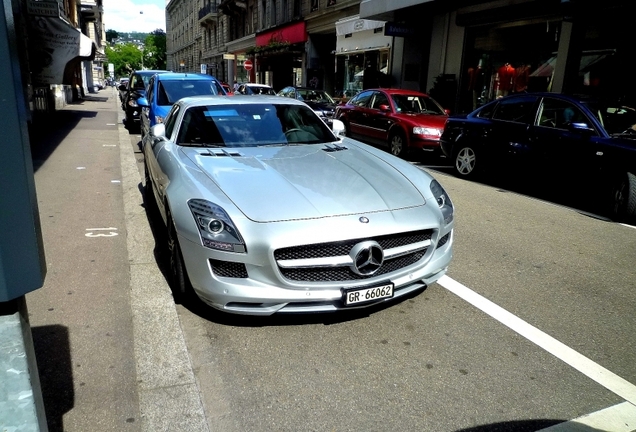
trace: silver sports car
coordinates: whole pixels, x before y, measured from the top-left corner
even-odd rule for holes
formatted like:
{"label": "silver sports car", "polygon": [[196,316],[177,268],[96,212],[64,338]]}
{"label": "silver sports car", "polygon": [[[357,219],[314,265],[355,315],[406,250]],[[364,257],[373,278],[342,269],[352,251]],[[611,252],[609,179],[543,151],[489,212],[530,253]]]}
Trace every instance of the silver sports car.
{"label": "silver sports car", "polygon": [[304,102],[273,96],[208,96],[182,99],[174,105],[162,124],[154,125],[144,139],[147,197],[155,200],[167,228],[173,288],[177,298],[193,290],[209,306],[236,314],[267,315],[277,313],[324,312],[365,307],[421,290],[444,275],[452,257],[454,206],[441,185],[427,171],[366,144],[341,136],[345,126],[336,119],[331,130]]}

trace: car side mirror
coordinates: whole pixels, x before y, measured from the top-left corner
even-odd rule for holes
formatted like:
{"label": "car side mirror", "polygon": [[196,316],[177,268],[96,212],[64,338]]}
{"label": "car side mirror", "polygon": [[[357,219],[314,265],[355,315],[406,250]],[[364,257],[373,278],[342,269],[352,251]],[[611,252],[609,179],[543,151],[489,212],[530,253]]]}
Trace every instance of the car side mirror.
{"label": "car side mirror", "polygon": [[145,108],[149,107],[149,103],[148,101],[145,97],[141,97],[137,99],[137,103],[140,107],[144,107]]}
{"label": "car side mirror", "polygon": [[594,128],[590,127],[587,123],[577,122],[573,122],[568,124],[568,128],[569,132],[582,133],[586,135],[591,135],[595,133],[596,132]]}
{"label": "car side mirror", "polygon": [[150,128],[149,134],[154,138],[165,139],[166,135],[165,125],[162,123],[158,123]]}
{"label": "car side mirror", "polygon": [[385,104],[380,104],[379,107],[380,111],[387,112],[389,112],[391,110],[389,105]]}
{"label": "car side mirror", "polygon": [[444,109],[444,113],[445,111],[446,115],[450,115],[451,113],[452,112],[448,109]]}
{"label": "car side mirror", "polygon": [[335,136],[339,138],[340,138],[344,136],[346,131],[344,123],[340,120],[336,119],[332,119],[332,130]]}

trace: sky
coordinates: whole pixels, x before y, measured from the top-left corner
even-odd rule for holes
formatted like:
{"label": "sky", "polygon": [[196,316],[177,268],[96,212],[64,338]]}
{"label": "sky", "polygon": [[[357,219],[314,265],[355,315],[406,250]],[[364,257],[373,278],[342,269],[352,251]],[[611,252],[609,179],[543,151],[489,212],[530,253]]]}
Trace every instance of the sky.
{"label": "sky", "polygon": [[157,29],[161,29],[166,31],[165,16],[165,10],[166,0],[103,0],[103,5],[104,9],[103,18],[106,30],[114,30],[121,33],[132,32],[134,31],[139,32],[150,33]]}

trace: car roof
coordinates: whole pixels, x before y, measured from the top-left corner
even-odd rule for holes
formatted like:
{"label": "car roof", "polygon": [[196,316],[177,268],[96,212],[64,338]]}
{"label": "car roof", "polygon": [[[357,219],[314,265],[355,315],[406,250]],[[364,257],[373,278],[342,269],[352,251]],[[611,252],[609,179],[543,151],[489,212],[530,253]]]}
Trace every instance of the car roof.
{"label": "car roof", "polygon": [[244,83],[243,85],[250,87],[262,87],[271,88],[271,86],[265,84],[255,83]]}
{"label": "car roof", "polygon": [[282,105],[301,105],[306,106],[303,102],[295,99],[269,95],[261,95],[257,98],[247,95],[238,95],[230,97],[223,95],[215,95],[213,96],[207,95],[186,97],[177,102],[185,108],[189,108],[194,106],[217,105],[233,105],[238,104],[245,105],[250,104],[254,105],[272,103],[270,104]]}
{"label": "car roof", "polygon": [[431,97],[430,96],[424,93],[418,91],[405,89],[391,88],[369,88],[371,89],[366,89],[362,91],[382,91],[392,95],[394,94],[399,95],[416,95],[420,96]]}
{"label": "car roof", "polygon": [[216,78],[210,75],[197,73],[181,73],[170,72],[157,75],[157,80],[163,81],[166,80],[216,80]]}

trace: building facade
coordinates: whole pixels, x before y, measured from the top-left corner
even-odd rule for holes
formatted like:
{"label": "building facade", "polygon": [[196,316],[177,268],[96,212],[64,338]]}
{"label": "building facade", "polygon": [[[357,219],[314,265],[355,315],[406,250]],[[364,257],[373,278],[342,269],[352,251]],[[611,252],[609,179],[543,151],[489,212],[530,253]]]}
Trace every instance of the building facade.
{"label": "building facade", "polygon": [[396,27],[395,60],[390,73],[399,86],[429,92],[454,112],[466,112],[505,94],[532,91],[568,92],[633,101],[636,93],[634,83],[618,71],[627,71],[630,65],[632,32],[636,19],[630,11],[633,2],[629,0],[609,0],[602,2],[589,2],[581,0],[520,0],[490,1],[392,0],[363,0],[360,5],[360,16],[367,19],[384,20]]}
{"label": "building facade", "polygon": [[[10,0],[12,9],[16,34],[21,35],[18,39],[20,64],[25,99],[29,108],[29,120],[41,113],[46,113],[62,107],[72,101],[83,97],[92,85],[104,73],[93,69],[93,61],[99,51],[97,44],[101,45],[103,29],[93,31],[94,40],[87,36],[90,29],[101,23],[102,7],[102,0]],[[100,49],[103,62],[103,48]],[[87,3],[87,7],[83,7],[81,3]]]}

